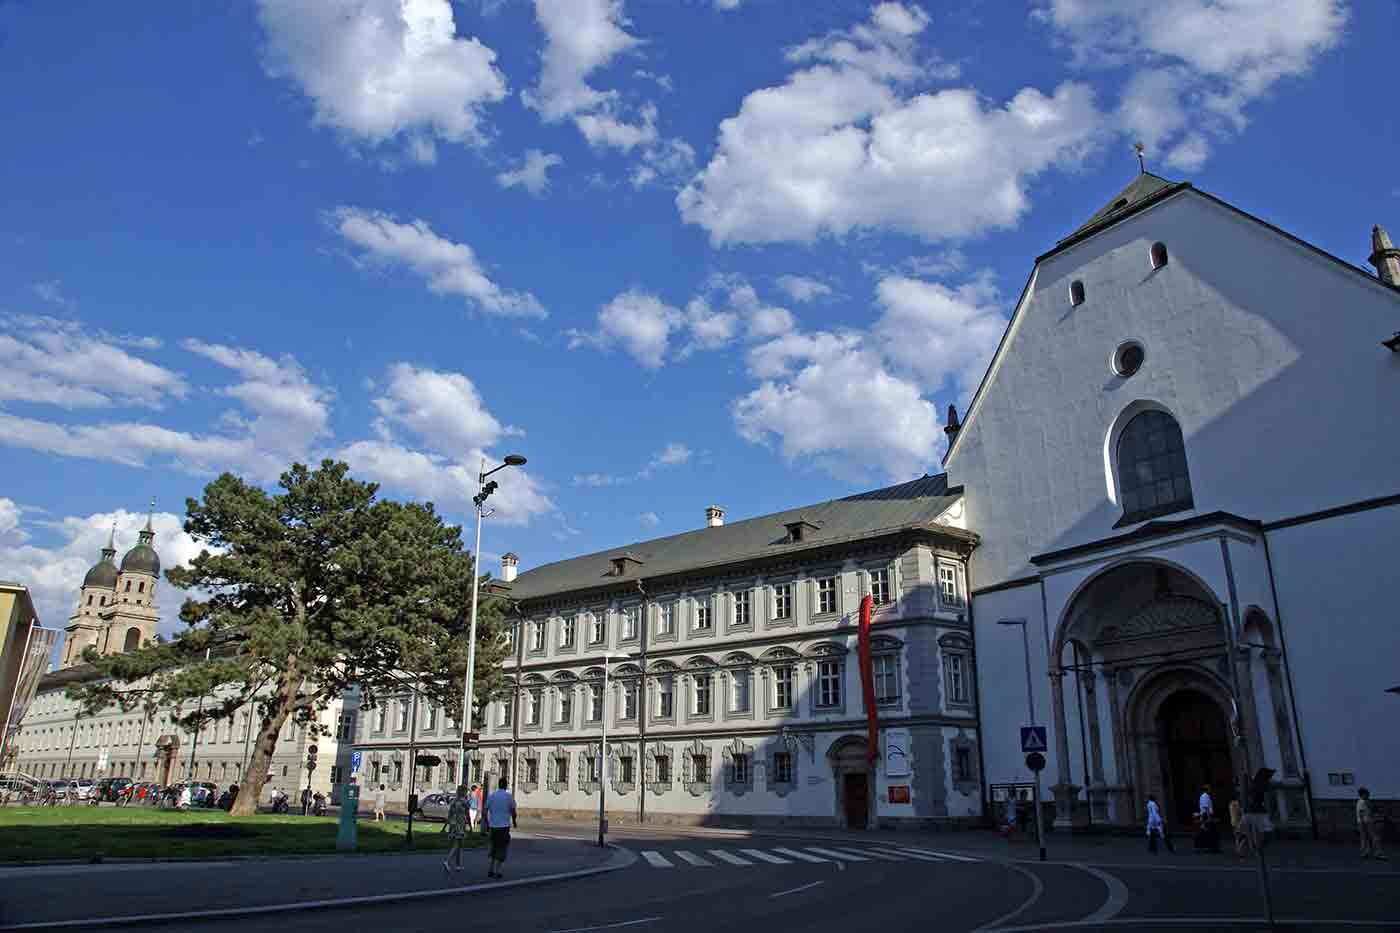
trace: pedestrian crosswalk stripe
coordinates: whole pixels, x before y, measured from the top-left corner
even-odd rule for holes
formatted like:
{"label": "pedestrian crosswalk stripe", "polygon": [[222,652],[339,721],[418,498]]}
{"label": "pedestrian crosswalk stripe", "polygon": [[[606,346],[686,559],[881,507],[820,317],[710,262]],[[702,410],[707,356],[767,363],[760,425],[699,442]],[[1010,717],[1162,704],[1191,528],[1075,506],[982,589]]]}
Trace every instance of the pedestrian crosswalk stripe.
{"label": "pedestrian crosswalk stripe", "polygon": [[641,854],[646,861],[653,867],[664,868],[674,867],[673,863],[658,852],[654,851],[643,851]]}
{"label": "pedestrian crosswalk stripe", "polygon": [[937,856],[922,854],[907,850],[897,849],[880,849],[876,850],[863,850],[879,856],[882,853],[888,856],[901,859],[911,859],[932,862],[942,862],[943,860]]}
{"label": "pedestrian crosswalk stripe", "polygon": [[865,856],[829,849],[814,847],[806,847],[808,851],[821,855],[845,861],[865,861],[869,860]]}
{"label": "pedestrian crosswalk stripe", "polygon": [[721,860],[730,864],[747,866],[754,863],[724,850],[708,850],[707,854],[714,858]]}
{"label": "pedestrian crosswalk stripe", "polygon": [[934,851],[900,845],[892,847],[899,851],[910,853],[916,853],[956,861],[973,863],[979,861],[979,859],[968,857],[940,851]]}
{"label": "pedestrian crosswalk stripe", "polygon": [[673,854],[690,864],[699,867],[713,867],[711,863],[699,855],[686,851],[677,850]]}
{"label": "pedestrian crosswalk stripe", "polygon": [[757,849],[740,849],[743,854],[762,861],[774,864],[791,864],[791,861]]}
{"label": "pedestrian crosswalk stripe", "polygon": [[795,849],[783,848],[774,848],[773,851],[782,855],[789,856],[805,862],[819,863],[830,861],[829,859],[818,857]]}
{"label": "pedestrian crosswalk stripe", "polygon": [[892,861],[900,861],[910,856],[900,853],[893,853],[875,849],[865,848],[858,850],[860,854],[869,856],[879,860]]}

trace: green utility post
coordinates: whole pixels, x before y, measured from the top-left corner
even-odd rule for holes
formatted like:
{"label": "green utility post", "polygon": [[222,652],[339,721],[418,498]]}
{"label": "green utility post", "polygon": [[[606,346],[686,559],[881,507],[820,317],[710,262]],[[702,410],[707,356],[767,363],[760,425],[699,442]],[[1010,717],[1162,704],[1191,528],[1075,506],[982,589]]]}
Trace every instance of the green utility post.
{"label": "green utility post", "polygon": [[357,827],[358,805],[360,788],[357,784],[349,783],[342,786],[337,843],[337,849],[343,851],[355,851],[357,847]]}

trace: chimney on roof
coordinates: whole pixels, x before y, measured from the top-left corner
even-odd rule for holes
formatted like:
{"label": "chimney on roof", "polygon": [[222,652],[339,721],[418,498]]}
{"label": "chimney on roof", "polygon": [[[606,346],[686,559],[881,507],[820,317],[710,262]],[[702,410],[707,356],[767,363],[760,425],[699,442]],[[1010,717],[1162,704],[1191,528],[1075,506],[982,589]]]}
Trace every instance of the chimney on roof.
{"label": "chimney on roof", "polygon": [[711,505],[705,510],[706,522],[706,527],[719,527],[723,525],[725,512],[722,507],[715,505]]}
{"label": "chimney on roof", "polygon": [[519,560],[518,555],[512,552],[507,552],[501,556],[500,560],[501,568],[501,580],[506,583],[511,583],[516,579],[518,571],[518,564]]}
{"label": "chimney on roof", "polygon": [[947,422],[943,430],[947,436],[950,446],[960,430],[961,426],[955,405],[951,403],[948,407]]}
{"label": "chimney on roof", "polygon": [[1373,227],[1372,239],[1373,251],[1368,260],[1376,269],[1379,280],[1392,287],[1400,288],[1400,250],[1393,245],[1387,232],[1383,227],[1377,225]]}

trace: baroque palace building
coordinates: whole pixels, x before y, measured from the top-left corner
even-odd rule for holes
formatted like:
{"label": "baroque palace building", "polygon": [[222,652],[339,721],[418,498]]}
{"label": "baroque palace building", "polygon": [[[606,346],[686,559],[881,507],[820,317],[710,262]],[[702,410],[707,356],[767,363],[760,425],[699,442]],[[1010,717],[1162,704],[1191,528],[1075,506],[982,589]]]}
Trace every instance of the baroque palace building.
{"label": "baroque palace building", "polygon": [[[16,738],[15,769],[41,779],[121,776],[166,784],[184,780],[210,781],[224,786],[242,781],[256,728],[256,712],[249,704],[231,719],[205,725],[198,737],[175,726],[176,710],[159,708],[150,718],[139,708],[126,713],[114,706],[90,716],[81,715],[78,703],[64,696],[68,687],[95,678],[95,669],[81,660],[88,645],[104,655],[130,651],[154,639],[160,616],[158,598],[160,563],[150,519],[133,547],[116,564],[115,530],[80,587],[77,605],[67,625],[61,667],[43,676]],[[307,745],[316,743],[318,767],[310,776],[312,790],[335,792],[348,773],[350,745],[357,705],[354,693],[344,696],[321,716],[326,735],[311,739],[306,728],[287,723],[279,740],[265,793],[278,786],[292,794],[307,786]]]}

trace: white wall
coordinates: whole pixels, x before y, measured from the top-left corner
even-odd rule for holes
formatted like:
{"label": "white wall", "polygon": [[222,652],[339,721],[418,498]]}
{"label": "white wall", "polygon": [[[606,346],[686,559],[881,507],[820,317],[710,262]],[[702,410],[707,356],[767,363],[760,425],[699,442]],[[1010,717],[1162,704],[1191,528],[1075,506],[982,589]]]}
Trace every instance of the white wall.
{"label": "white wall", "polygon": [[[970,414],[948,463],[949,483],[966,485],[967,525],[984,537],[971,562],[978,587],[1032,573],[1027,561],[1034,554],[1112,535],[1121,511],[1111,499],[1105,468],[1105,439],[1118,414],[1134,400],[1154,400],[1178,417],[1185,437],[1197,513],[1224,510],[1267,521],[1399,492],[1400,433],[1392,428],[1400,379],[1400,357],[1378,345],[1400,323],[1400,296],[1198,195],[1185,192],[1045,261],[1039,267],[996,367]],[[1116,346],[1131,338],[1143,343],[1147,361],[1132,378],[1117,378],[1109,365]],[[1169,265],[1152,271],[1148,251],[1155,240],[1167,244]],[[1067,291],[1075,278],[1086,283],[1086,302],[1072,308]],[[1357,227],[1357,252],[1367,245],[1366,229]]]}
{"label": "white wall", "polygon": [[[998,625],[998,619],[1023,618],[1027,620],[1032,673],[1031,680],[1038,724],[1049,726],[1052,712],[1047,668],[1040,585],[1029,585],[976,597],[973,607],[976,639],[978,685],[983,747],[985,783],[1020,783],[1032,781],[1035,775],[1026,768],[1020,748],[1020,728],[1028,723],[1024,648],[1020,627]],[[1053,732],[1051,728],[1050,776],[1054,780]]]}

